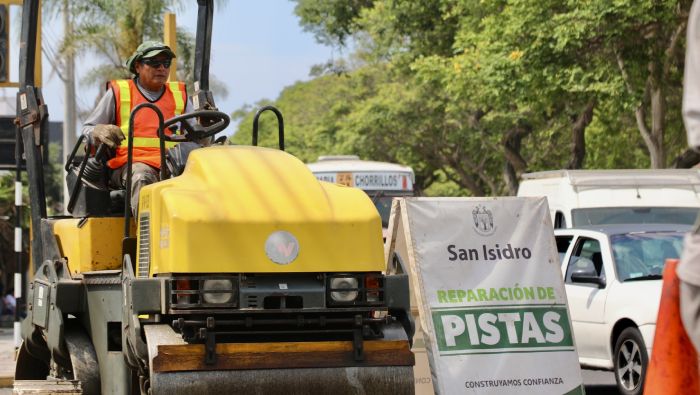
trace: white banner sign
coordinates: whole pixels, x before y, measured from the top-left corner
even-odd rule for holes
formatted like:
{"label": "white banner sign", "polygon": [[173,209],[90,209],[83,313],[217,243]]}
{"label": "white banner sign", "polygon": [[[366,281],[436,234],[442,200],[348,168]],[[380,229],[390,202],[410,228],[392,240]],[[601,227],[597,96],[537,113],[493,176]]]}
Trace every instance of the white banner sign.
{"label": "white banner sign", "polygon": [[436,391],[441,394],[584,394],[577,353],[575,349],[560,266],[546,200],[542,198],[408,198],[395,200],[392,212],[400,214],[401,235],[390,236],[389,245],[394,245],[397,237],[405,237],[411,274],[413,291],[418,305]]}

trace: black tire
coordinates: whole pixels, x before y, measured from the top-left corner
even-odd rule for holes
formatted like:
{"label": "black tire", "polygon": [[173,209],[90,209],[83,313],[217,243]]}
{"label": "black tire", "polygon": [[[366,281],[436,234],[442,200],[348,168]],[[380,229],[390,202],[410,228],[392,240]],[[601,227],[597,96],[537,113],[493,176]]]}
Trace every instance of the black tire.
{"label": "black tire", "polygon": [[613,370],[619,392],[624,395],[640,395],[643,393],[644,381],[648,364],[648,357],[644,341],[639,331],[636,327],[628,327],[621,332],[615,343],[613,358]]}
{"label": "black tire", "polygon": [[83,393],[88,394],[99,394],[101,389],[101,383],[99,367],[95,350],[92,341],[85,330],[73,320],[69,320],[66,324],[66,329],[64,333],[65,342],[70,356],[71,369],[73,374],[73,379],[81,382]]}

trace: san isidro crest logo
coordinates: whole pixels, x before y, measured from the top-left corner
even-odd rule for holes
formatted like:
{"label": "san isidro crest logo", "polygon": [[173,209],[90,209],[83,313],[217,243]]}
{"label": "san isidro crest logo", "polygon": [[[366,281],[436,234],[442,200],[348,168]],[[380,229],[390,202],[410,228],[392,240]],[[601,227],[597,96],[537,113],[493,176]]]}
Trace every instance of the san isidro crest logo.
{"label": "san isidro crest logo", "polygon": [[474,230],[479,234],[485,236],[490,236],[495,232],[496,228],[494,221],[493,215],[492,211],[487,208],[483,205],[478,205],[472,210],[473,224]]}

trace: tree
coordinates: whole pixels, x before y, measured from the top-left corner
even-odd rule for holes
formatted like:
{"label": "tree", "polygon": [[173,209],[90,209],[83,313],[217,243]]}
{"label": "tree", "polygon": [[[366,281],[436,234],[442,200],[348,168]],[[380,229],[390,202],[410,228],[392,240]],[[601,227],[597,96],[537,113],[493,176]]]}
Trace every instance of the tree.
{"label": "tree", "polygon": [[313,33],[318,41],[323,44],[343,46],[358,28],[357,23],[361,10],[372,6],[374,0],[297,0],[297,5],[294,12],[300,17],[300,23],[305,30]]}
{"label": "tree", "polygon": [[[296,0],[302,25],[326,42],[344,43],[352,35],[367,66],[391,69],[390,78],[348,116],[356,122],[348,130],[373,142],[378,154],[391,150],[388,138],[382,136],[384,125],[401,124],[399,117],[412,120],[411,157],[474,194],[516,193],[518,176],[525,171],[556,168],[581,168],[591,166],[666,167],[666,156],[683,153],[683,130],[678,111],[667,112],[668,105],[679,105],[684,28],[690,1],[636,2],[629,0],[612,3],[600,0],[586,2],[509,0],[485,2],[434,0],[353,2],[341,12],[331,5],[311,0]],[[683,155],[674,161],[687,163],[691,156]],[[403,85],[403,89],[392,89],[392,83]],[[400,111],[403,102],[411,111]],[[590,145],[600,149],[590,154]],[[629,134],[636,128],[637,138]]]}

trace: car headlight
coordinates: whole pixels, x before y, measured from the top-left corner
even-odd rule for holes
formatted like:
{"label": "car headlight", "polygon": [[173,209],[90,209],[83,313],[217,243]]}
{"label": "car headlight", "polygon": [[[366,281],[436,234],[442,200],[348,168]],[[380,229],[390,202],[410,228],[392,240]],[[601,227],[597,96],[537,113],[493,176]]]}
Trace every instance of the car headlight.
{"label": "car headlight", "polygon": [[[358,282],[357,278],[353,277],[335,277],[330,280],[330,286],[331,290],[330,295],[333,300],[337,302],[351,302],[357,299],[358,295]],[[336,291],[339,289],[350,289],[347,291]]]}
{"label": "car headlight", "polygon": [[231,280],[225,279],[217,279],[215,280],[207,280],[203,281],[202,290],[203,299],[205,303],[214,304],[223,304],[230,303],[233,298],[233,289]]}

